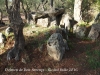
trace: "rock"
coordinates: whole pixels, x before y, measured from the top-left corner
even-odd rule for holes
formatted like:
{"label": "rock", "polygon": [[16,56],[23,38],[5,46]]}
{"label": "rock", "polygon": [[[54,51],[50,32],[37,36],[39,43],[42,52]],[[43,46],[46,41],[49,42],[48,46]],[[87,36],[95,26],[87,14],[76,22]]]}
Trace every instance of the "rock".
{"label": "rock", "polygon": [[70,14],[63,14],[61,19],[60,22],[59,28],[60,26],[60,28],[64,28],[69,31],[71,30],[69,29],[73,29],[73,26],[78,23],[75,19],[74,21],[74,18],[72,18],[68,15]]}
{"label": "rock", "polygon": [[94,20],[94,22],[91,27],[91,29],[88,35],[89,38],[93,40],[91,41],[95,41],[99,36],[100,30],[100,11],[96,16]]}
{"label": "rock", "polygon": [[56,33],[59,33],[64,37],[62,38],[68,40],[68,31],[66,29],[62,28],[58,28],[57,30],[56,28]]}
{"label": "rock", "polygon": [[98,23],[94,24],[93,24],[89,33],[88,37],[94,41],[98,38],[100,31],[100,24]]}
{"label": "rock", "polygon": [[5,34],[9,35],[12,31],[13,33],[13,29],[11,27],[7,27],[9,28],[6,28],[5,33]]}
{"label": "rock", "polygon": [[73,26],[73,33],[75,34],[78,26],[77,24]]}
{"label": "rock", "polygon": [[41,18],[37,20],[37,25],[38,25],[42,27],[48,27],[50,23],[49,20],[49,18]]}
{"label": "rock", "polygon": [[68,14],[64,14],[63,13],[62,18],[60,22],[60,25],[63,25],[65,29],[67,29],[69,32],[70,28],[70,23],[69,19],[71,19]]}
{"label": "rock", "polygon": [[26,64],[27,63],[25,59],[23,57],[21,60],[22,63]]}
{"label": "rock", "polygon": [[3,44],[6,40],[6,36],[2,33],[0,33],[0,44]]}
{"label": "rock", "polygon": [[75,25],[73,29],[73,34],[74,32],[77,38],[83,38],[85,35],[86,27],[84,26],[77,26]]}
{"label": "rock", "polygon": [[4,48],[5,41],[7,40],[5,35],[1,33],[0,34],[0,48]]}
{"label": "rock", "polygon": [[52,21],[50,23],[51,28],[53,26],[54,26],[58,25],[57,24],[56,20]]}
{"label": "rock", "polygon": [[62,58],[65,52],[66,47],[65,46],[65,41],[64,43],[63,38],[61,34],[59,33],[53,33],[50,37],[47,42],[47,50],[49,55],[55,60],[60,61]]}
{"label": "rock", "polygon": [[100,15],[100,11],[95,17],[94,22],[96,23],[100,23],[100,17],[99,19]]}

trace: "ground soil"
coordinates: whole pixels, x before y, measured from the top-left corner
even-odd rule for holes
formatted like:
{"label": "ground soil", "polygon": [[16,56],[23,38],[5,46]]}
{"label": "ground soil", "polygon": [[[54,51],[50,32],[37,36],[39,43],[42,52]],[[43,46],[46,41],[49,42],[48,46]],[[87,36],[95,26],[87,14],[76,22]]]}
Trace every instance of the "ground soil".
{"label": "ground soil", "polygon": [[[8,41],[5,46],[6,51],[2,54],[0,56],[0,75],[100,75],[100,68],[95,69],[95,70],[90,68],[88,63],[87,62],[87,56],[86,54],[87,50],[93,50],[100,49],[100,42],[99,44],[100,38],[97,38],[99,39],[95,42],[90,41],[92,40],[87,40],[76,38],[74,37],[76,36],[70,35],[69,37],[69,41],[68,43],[70,50],[65,52],[65,53],[62,60],[60,61],[55,61],[48,56],[46,46],[46,42],[43,46],[43,50],[41,51],[36,47],[31,47],[30,44],[26,44],[25,51],[26,49],[28,56],[29,54],[30,62],[26,63],[26,64],[20,61],[10,60],[12,61],[7,61],[6,59],[7,53],[12,46],[13,48],[14,41],[11,41],[10,37],[6,40]],[[41,40],[43,37],[40,39]],[[35,45],[34,43],[33,46]]]}

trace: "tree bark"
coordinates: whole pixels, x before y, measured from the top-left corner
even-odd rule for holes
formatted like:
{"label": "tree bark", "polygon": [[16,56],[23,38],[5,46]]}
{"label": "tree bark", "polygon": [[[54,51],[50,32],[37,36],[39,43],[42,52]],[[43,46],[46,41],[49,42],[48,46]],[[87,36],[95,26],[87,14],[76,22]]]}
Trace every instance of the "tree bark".
{"label": "tree bark", "polygon": [[52,10],[53,8],[53,0],[50,0],[50,6]]}
{"label": "tree bark", "polygon": [[8,6],[8,2],[9,1],[5,0],[6,4],[7,14],[8,12],[10,22],[11,24],[11,28],[12,28],[14,32],[15,42],[13,49],[10,50],[7,55],[7,60],[12,60],[10,59],[15,58],[15,60],[19,60],[20,53],[23,49],[24,51],[25,41],[23,33],[23,30],[24,24],[21,17],[20,12],[20,0],[14,0],[12,1],[12,5],[9,9]]}
{"label": "tree bark", "polygon": [[0,19],[2,23],[2,21],[3,13],[1,9],[0,10]]}
{"label": "tree bark", "polygon": [[76,20],[78,22],[82,20],[82,17],[81,6],[83,0],[75,0],[74,5],[74,20]]}
{"label": "tree bark", "polygon": [[23,1],[21,0],[22,8],[24,12],[25,16],[25,19],[27,19],[27,12],[24,7]]}

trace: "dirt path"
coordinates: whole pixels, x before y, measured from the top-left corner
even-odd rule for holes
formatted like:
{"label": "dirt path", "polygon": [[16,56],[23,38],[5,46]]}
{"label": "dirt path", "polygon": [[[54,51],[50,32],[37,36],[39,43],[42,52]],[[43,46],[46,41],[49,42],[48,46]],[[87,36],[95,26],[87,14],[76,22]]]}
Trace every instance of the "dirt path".
{"label": "dirt path", "polygon": [[[29,54],[30,62],[26,64],[25,64],[21,62],[21,60],[16,62],[16,61],[13,60],[9,61],[6,60],[6,56],[9,49],[7,50],[8,45],[10,49],[13,46],[14,42],[13,40],[12,42],[12,40],[8,38],[7,40],[7,44],[6,44],[5,48],[7,51],[6,52],[1,55],[0,56],[0,75],[100,75],[100,68],[95,69],[91,69],[89,66],[88,62],[87,61],[87,51],[89,51],[100,50],[100,38],[97,38],[99,39],[95,42],[90,41],[92,40],[87,40],[76,38],[74,37],[76,36],[70,36],[69,39],[68,43],[70,50],[65,52],[65,53],[62,60],[57,62],[57,61],[52,60],[48,55],[46,47],[46,44],[44,44],[43,49],[43,51],[39,51],[39,50],[35,45],[40,43],[40,41],[44,39],[45,35],[44,37],[42,34],[39,34],[39,36],[35,38],[34,36],[30,38],[34,39],[29,42],[32,44],[27,44],[25,48],[25,51],[26,49],[28,56]],[[0,28],[1,31],[3,29],[7,27],[2,27],[4,28]],[[28,30],[26,31],[32,30],[31,29],[30,29]],[[31,28],[33,27],[29,27]],[[32,31],[33,30],[34,30],[33,28]]]}
{"label": "dirt path", "polygon": [[[27,52],[28,53],[31,60],[31,62],[26,64],[24,64],[20,61],[17,62],[12,60],[13,61],[7,62],[6,59],[6,53],[5,53],[2,55],[0,55],[0,73],[3,75],[100,75],[100,68],[99,68],[95,70],[94,70],[90,68],[89,67],[87,61],[87,56],[86,54],[87,50],[91,50],[89,51],[96,49],[100,49],[100,45],[99,42],[94,42],[87,40],[89,41],[79,39],[72,37],[70,37],[69,46],[70,46],[70,50],[65,52],[65,54],[63,58],[60,62],[55,61],[49,58],[48,53],[47,55],[46,45],[44,45],[44,48],[42,52],[39,51],[38,48],[29,48],[29,46],[26,48]],[[11,71],[14,70],[13,72]],[[100,41],[100,38],[99,39]],[[17,71],[18,70],[20,71]]]}

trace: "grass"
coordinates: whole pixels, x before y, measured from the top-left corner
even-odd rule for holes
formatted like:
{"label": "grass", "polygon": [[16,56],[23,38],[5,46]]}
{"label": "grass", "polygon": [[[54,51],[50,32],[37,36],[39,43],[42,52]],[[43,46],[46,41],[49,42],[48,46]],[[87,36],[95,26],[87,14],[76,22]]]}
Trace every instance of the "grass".
{"label": "grass", "polygon": [[[64,60],[59,63],[51,62],[51,61],[50,59],[50,63],[45,66],[44,65],[45,65],[44,63],[43,66],[41,66],[41,67],[45,69],[45,74],[47,75],[50,73],[47,70],[50,66],[48,65],[53,63],[55,64],[51,65],[51,67],[54,67],[52,68],[57,67],[55,68],[60,67],[69,67],[67,66],[66,66],[66,61],[68,61],[67,65],[68,64],[68,65],[72,65],[72,63],[74,68],[74,66],[79,68],[79,70],[81,66],[82,68],[83,69],[88,68],[89,65],[90,68],[85,72],[89,71],[89,70],[91,71],[90,69],[96,69],[100,67],[100,58],[99,60],[100,55],[100,51],[98,50],[90,51],[94,49],[93,48],[92,46],[94,45],[88,44],[86,43],[86,46],[84,42],[86,42],[90,41],[88,40],[90,39],[85,37],[81,39],[77,39],[74,37],[76,36],[70,33],[69,34],[69,39],[67,40],[68,44],[69,47],[71,51],[67,51],[69,52],[68,54],[70,55],[65,55],[64,57]],[[28,67],[30,68],[32,64],[33,63],[37,65],[38,64],[37,61],[35,62],[35,58],[36,60],[38,59],[34,57],[35,56],[36,56],[38,52],[39,51],[43,51],[38,53],[41,54],[42,58],[43,57],[46,56],[47,54],[46,52],[44,53],[41,53],[45,51],[45,47],[46,48],[44,44],[46,44],[48,39],[53,32],[54,32],[55,28],[56,27],[52,28],[45,28],[37,27],[33,28],[30,26],[26,26],[24,29],[23,33],[24,33],[26,40],[26,45],[27,43],[26,49],[29,55],[29,57],[32,57],[30,60],[33,62],[28,64],[30,65]],[[7,66],[7,68],[17,68],[14,65],[14,64],[9,63]],[[13,36],[7,38],[9,39],[7,40],[12,41],[13,37]],[[44,58],[43,62],[48,62],[48,61],[47,57],[46,59]],[[83,49],[86,53],[86,57],[84,56],[83,55]],[[43,45],[43,48],[44,50],[39,50],[41,49],[41,45]],[[96,46],[100,44],[98,41],[96,44]],[[80,42],[83,41],[83,43],[81,44],[77,43]],[[81,48],[78,49],[78,45],[77,47],[78,44]],[[74,51],[77,54],[72,53],[70,53]],[[0,59],[1,62],[4,60]],[[82,46],[85,45],[85,48]],[[80,56],[81,54],[82,52],[82,56]],[[40,60],[43,58],[39,59],[37,60]],[[65,59],[66,57],[68,60]],[[44,55],[42,57],[42,54]],[[88,50],[87,52],[85,51]],[[20,66],[19,64],[18,67]],[[30,33],[31,31],[31,35]],[[28,40],[28,44],[27,42]],[[38,47],[38,51],[37,50]],[[36,54],[35,52],[36,50]],[[70,62],[71,60],[71,64]],[[41,65],[43,65],[41,64],[39,64]],[[84,41],[85,40],[87,41]],[[75,48],[77,49],[74,49]],[[44,61],[45,60],[47,61]],[[88,63],[85,63],[86,62]]]}
{"label": "grass", "polygon": [[87,56],[87,61],[89,65],[90,68],[95,69],[100,68],[100,50],[96,50],[90,51],[89,50],[86,52]]}
{"label": "grass", "polygon": [[82,40],[86,41],[90,41],[91,39],[87,37],[83,37]]}
{"label": "grass", "polygon": [[86,26],[90,25],[86,22],[82,21],[77,24],[80,26]]}
{"label": "grass", "polygon": [[[54,31],[56,27],[50,27],[46,28],[42,27],[38,27],[32,28],[32,25],[26,25],[26,27],[24,27],[24,33],[26,41],[26,43],[27,41],[29,45],[30,43],[31,48],[36,47],[38,47],[42,45],[43,44],[45,44],[52,33],[53,29]],[[31,31],[31,35],[30,33]]]}
{"label": "grass", "polygon": [[68,47],[70,47],[70,49],[73,49],[73,44],[68,38],[67,43],[68,43]]}

